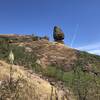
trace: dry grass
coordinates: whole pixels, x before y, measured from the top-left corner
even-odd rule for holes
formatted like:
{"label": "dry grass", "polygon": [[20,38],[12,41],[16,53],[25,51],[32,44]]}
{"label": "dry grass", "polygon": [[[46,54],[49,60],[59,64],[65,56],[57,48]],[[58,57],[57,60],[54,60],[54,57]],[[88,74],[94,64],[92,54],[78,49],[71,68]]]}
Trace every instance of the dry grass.
{"label": "dry grass", "polygon": [[[31,74],[30,71],[26,70],[21,66],[19,66],[13,65],[13,78],[14,80],[18,80],[19,76],[22,80],[21,84],[20,82],[21,87],[22,88],[17,90],[13,93],[17,93],[15,92],[19,91],[19,99],[17,100],[50,100],[50,98],[51,96],[52,93],[52,97],[52,98],[51,100],[52,100],[56,100],[56,96],[60,99],[58,100],[62,100],[61,97],[62,99],[63,95],[66,95],[63,90],[57,90],[57,88],[53,86],[49,85],[51,84],[49,82],[42,79],[36,74]],[[0,81],[7,80],[9,79],[9,68],[11,66],[3,61],[0,61]],[[73,97],[72,96],[68,95],[70,96],[68,96],[69,100],[75,100],[71,98]],[[9,100],[14,100],[9,97],[7,97],[11,99]],[[52,90],[52,86],[53,87],[53,91]],[[63,99],[66,100],[68,99]],[[53,92],[51,93],[51,92],[51,91]],[[13,99],[15,100],[17,99]]]}

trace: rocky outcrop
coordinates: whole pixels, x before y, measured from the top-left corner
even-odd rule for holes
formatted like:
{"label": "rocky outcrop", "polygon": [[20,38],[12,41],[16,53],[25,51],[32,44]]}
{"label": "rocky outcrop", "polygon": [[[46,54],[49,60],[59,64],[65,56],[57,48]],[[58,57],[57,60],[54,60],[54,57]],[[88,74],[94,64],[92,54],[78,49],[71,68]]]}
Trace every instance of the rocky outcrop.
{"label": "rocky outcrop", "polygon": [[[53,86],[47,81],[41,78],[40,77],[40,76],[34,73],[31,74],[29,70],[25,70],[24,67],[20,66],[13,65],[12,67],[13,73],[13,78],[12,76],[13,80],[14,78],[13,83],[17,82],[17,86],[20,85],[19,91],[17,91],[17,87],[15,91],[13,89],[13,93],[11,94],[9,90],[8,86],[12,86],[12,85],[7,83],[3,84],[5,81],[6,83],[8,79],[9,81],[9,73],[10,75],[9,70],[11,65],[8,64],[3,61],[0,61],[0,99],[2,95],[3,100],[20,100],[18,99],[23,100],[23,99],[26,100],[56,100],[57,97],[57,100],[62,100],[62,98],[64,98],[63,100],[75,100],[73,95],[70,91],[69,93],[66,89],[67,92],[66,92],[62,90],[57,88],[58,87]],[[17,92],[18,93],[19,93],[19,94],[17,98],[16,95],[14,99],[12,99]],[[20,77],[20,84],[18,84],[19,80]],[[13,84],[13,86],[16,86],[16,84]]]}
{"label": "rocky outcrop", "polygon": [[38,41],[33,41],[33,42],[29,44],[27,43],[23,44],[23,46],[28,47],[32,49],[34,54],[36,54],[37,58],[37,62],[44,68],[48,67],[49,66],[59,67],[60,68],[64,70],[64,71],[68,71],[72,69],[73,67],[74,62],[78,59],[77,58],[76,51],[68,47],[63,44],[54,42],[50,42],[46,40],[42,40]]}
{"label": "rocky outcrop", "polygon": [[55,26],[53,32],[53,37],[55,41],[61,43],[65,43],[63,42],[64,36],[64,34],[61,29],[57,26]]}

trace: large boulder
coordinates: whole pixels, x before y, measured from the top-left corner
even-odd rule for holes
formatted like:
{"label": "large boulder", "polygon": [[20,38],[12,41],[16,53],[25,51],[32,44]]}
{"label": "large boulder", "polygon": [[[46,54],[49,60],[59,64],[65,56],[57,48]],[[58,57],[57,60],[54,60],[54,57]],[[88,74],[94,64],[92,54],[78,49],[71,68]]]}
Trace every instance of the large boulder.
{"label": "large boulder", "polygon": [[61,29],[57,26],[54,26],[53,35],[54,40],[57,42],[63,43],[64,35],[64,34]]}

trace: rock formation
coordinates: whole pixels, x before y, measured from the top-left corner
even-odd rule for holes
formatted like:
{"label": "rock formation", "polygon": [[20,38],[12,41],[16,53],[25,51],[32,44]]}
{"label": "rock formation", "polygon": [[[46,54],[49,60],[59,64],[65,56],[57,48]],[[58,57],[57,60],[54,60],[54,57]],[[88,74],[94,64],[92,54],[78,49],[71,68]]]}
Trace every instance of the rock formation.
{"label": "rock formation", "polygon": [[54,26],[53,35],[54,40],[57,42],[64,43],[63,41],[64,37],[64,33],[62,31],[58,26]]}

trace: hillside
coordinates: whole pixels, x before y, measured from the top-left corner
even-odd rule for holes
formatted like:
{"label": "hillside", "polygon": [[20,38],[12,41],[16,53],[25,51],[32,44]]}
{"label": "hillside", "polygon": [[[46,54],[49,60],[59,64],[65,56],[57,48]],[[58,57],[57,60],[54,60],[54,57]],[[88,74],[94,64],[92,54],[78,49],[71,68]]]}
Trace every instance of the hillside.
{"label": "hillside", "polygon": [[[0,83],[1,81],[0,90],[0,98],[1,100],[3,96],[3,100],[9,100],[7,99],[14,100],[34,100],[32,99],[37,100],[50,100],[50,98],[54,99],[55,100],[56,96],[59,100],[61,100],[61,98],[65,97],[65,100],[69,99],[70,100],[76,100],[73,98],[73,94],[68,92],[68,90],[67,90],[66,94],[63,90],[59,89],[58,88],[51,85],[50,84],[48,81],[42,79],[39,75],[35,74],[36,73],[31,74],[29,70],[25,70],[24,67],[20,66],[13,65],[13,85],[6,83],[6,87],[8,86],[9,87],[11,86],[13,89],[16,85],[17,87],[13,92],[12,94],[9,93],[9,89],[10,88],[5,88],[5,92],[4,90],[4,86],[5,86],[4,82],[9,82],[9,70],[11,65],[8,64],[3,61],[0,61],[0,70],[2,70],[2,72],[0,72]],[[14,95],[19,95],[19,97],[18,98]],[[20,80],[18,80],[19,78],[20,76]],[[19,83],[16,82],[19,81]],[[66,97],[66,96],[68,97],[66,99]]]}
{"label": "hillside", "polygon": [[[50,84],[55,87],[59,87],[61,90],[62,88],[65,93],[66,89],[66,88],[74,93],[75,97],[79,100],[99,100],[100,98],[100,78],[99,80],[100,74],[100,56],[95,55],[73,49],[63,44],[56,42],[49,42],[47,38],[43,38],[30,36],[8,35],[1,35],[0,38],[0,59],[5,61],[8,62],[8,56],[11,48],[15,56],[14,64],[20,66],[20,67],[23,66],[27,70],[25,71],[31,70],[32,76],[35,73],[40,76],[39,80],[48,80],[48,84],[50,85]],[[32,80],[36,80],[34,78],[34,76]],[[58,100],[56,99],[50,99],[53,100]],[[31,99],[27,99],[25,100],[29,100]],[[74,99],[70,99],[68,100],[72,100]],[[48,91],[50,91],[49,88]]]}

